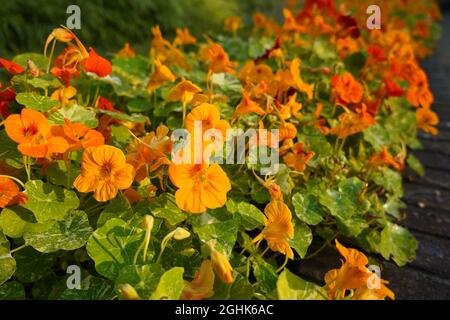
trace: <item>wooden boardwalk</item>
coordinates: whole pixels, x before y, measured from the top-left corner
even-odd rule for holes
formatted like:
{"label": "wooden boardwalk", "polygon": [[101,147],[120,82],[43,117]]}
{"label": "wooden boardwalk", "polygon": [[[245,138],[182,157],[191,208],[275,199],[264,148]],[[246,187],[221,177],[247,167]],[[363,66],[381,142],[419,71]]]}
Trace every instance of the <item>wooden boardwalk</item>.
{"label": "wooden boardwalk", "polygon": [[[443,34],[434,54],[422,64],[429,77],[430,87],[435,97],[435,102],[431,108],[440,116],[439,136],[431,136],[427,134],[419,134],[424,147],[423,150],[413,151],[414,155],[420,159],[426,168],[426,173],[424,177],[419,177],[407,171],[404,178],[405,197],[407,218],[399,223],[411,230],[419,243],[416,260],[400,269],[392,262],[386,262],[380,257],[372,257],[382,266],[382,278],[390,280],[390,287],[396,294],[396,299],[450,299],[450,39],[450,11],[446,9],[444,22],[442,22]],[[323,284],[323,277],[326,271],[341,264],[336,249],[329,247],[312,259],[302,261],[299,266],[294,268],[297,273],[312,281]]]}

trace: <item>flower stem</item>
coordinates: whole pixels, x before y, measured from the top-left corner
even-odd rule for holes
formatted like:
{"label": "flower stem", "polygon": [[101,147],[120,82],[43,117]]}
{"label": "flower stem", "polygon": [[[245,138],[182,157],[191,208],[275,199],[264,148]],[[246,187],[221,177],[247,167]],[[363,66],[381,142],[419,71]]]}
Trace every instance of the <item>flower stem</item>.
{"label": "flower stem", "polygon": [[21,250],[22,249],[23,249],[28,246],[25,244],[24,244],[20,246],[11,250],[10,249],[10,254],[14,253]]}
{"label": "flower stem", "polygon": [[3,177],[8,178],[15,181],[15,182],[19,183],[22,187],[22,188],[26,188],[25,187],[24,183],[20,180],[14,177],[7,175],[0,175],[0,177]]}

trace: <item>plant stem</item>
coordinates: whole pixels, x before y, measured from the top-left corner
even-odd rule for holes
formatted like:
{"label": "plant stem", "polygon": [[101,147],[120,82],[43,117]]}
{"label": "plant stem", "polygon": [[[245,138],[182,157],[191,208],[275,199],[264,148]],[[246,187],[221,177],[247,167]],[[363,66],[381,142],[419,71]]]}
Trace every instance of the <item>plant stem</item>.
{"label": "plant stem", "polygon": [[25,244],[24,244],[20,246],[11,250],[10,249],[10,254],[14,253],[18,251],[19,251],[24,248],[28,246]]}

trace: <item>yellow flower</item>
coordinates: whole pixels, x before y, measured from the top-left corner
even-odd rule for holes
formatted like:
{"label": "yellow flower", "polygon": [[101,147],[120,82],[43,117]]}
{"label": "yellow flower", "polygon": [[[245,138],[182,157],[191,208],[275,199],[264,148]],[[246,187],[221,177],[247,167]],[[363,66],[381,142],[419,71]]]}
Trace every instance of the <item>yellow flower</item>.
{"label": "yellow flower", "polygon": [[82,173],[76,179],[74,183],[75,188],[81,192],[94,192],[94,198],[98,201],[103,202],[116,197],[118,190],[128,189],[132,184],[134,176],[134,169],[131,165],[126,163],[126,159],[121,150],[115,147],[107,145],[95,147],[86,149],[83,155],[82,164]]}
{"label": "yellow flower", "polygon": [[160,87],[168,82],[172,82],[176,80],[176,77],[169,68],[161,63],[159,59],[155,59],[155,70],[151,76],[149,82],[147,86],[147,91],[149,95],[151,95],[155,89],[159,88]]}
{"label": "yellow flower", "polygon": [[212,209],[221,207],[225,204],[227,197],[227,192],[232,189],[230,182],[226,174],[218,164],[213,164],[209,165],[205,163],[199,164],[176,164],[172,163],[169,167],[169,176],[172,182],[178,189],[175,194],[176,203],[178,207],[190,213],[204,213],[208,208]]}
{"label": "yellow flower", "polygon": [[183,300],[200,300],[211,297],[214,293],[213,289],[215,277],[212,266],[212,262],[209,260],[204,260],[201,265],[200,270],[195,274],[194,279],[190,282],[185,281],[185,286],[182,293],[181,298]]}
{"label": "yellow flower", "polygon": [[233,269],[230,263],[226,257],[224,255],[212,248],[211,251],[211,257],[213,266],[215,271],[219,277],[222,282],[226,284],[230,284],[234,282]]}
{"label": "yellow flower", "polygon": [[[355,249],[343,247],[336,239],[336,247],[345,260],[340,269],[334,269],[327,272],[325,276],[325,280],[326,284],[325,289],[331,299],[344,299],[349,294],[350,298],[354,300],[371,299],[383,300],[386,296],[393,300],[395,298],[394,293],[385,286],[386,281],[378,278],[377,276],[366,268],[368,261],[367,257],[362,253]],[[378,288],[369,288],[369,282],[374,277],[379,280],[379,284]]]}
{"label": "yellow flower", "polygon": [[292,215],[290,210],[282,200],[272,200],[266,207],[264,211],[265,217],[264,221],[265,227],[261,233],[253,240],[254,243],[264,239],[266,240],[271,250],[279,252],[287,256],[288,258],[293,259],[294,255],[292,250],[289,245],[288,240],[294,238],[294,227],[292,223]]}

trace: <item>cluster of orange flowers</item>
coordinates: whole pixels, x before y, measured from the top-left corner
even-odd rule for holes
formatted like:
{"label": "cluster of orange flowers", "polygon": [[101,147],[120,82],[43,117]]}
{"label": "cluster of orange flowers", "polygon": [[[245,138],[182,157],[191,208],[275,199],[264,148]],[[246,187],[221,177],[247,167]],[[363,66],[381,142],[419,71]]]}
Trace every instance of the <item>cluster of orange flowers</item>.
{"label": "cluster of orange flowers", "polygon": [[[347,137],[360,133],[375,125],[382,102],[391,97],[403,97],[416,109],[417,127],[431,134],[437,134],[438,116],[430,109],[433,99],[425,72],[421,68],[415,56],[418,48],[413,36],[426,34],[425,26],[419,24],[412,34],[398,27],[398,20],[389,21],[384,30],[367,30],[367,37],[361,36],[362,22],[342,13],[347,11],[345,6],[336,7],[331,0],[306,0],[303,9],[296,14],[288,8],[284,9],[284,23],[280,24],[260,14],[254,16],[254,33],[275,37],[274,45],[258,58],[247,61],[239,68],[220,44],[208,38],[207,43],[200,45],[196,58],[204,64],[206,73],[205,88],[177,74],[177,70],[188,71],[191,67],[182,46],[194,45],[198,41],[185,29],[178,29],[175,39],[171,42],[164,38],[158,26],[151,29],[153,36],[150,52],[151,69],[146,87],[148,95],[156,98],[159,88],[170,86],[164,97],[165,102],[179,102],[182,108],[182,125],[193,136],[196,123],[201,122],[203,131],[216,128],[223,136],[230,126],[279,129],[279,148],[284,164],[295,174],[303,175],[315,154],[306,143],[298,138],[298,129],[303,122],[307,107],[314,110],[311,121],[324,135],[343,143]],[[25,168],[30,179],[30,164],[33,158],[44,169],[53,161],[64,160],[69,168],[73,164],[72,153],[83,150],[80,174],[72,185],[81,193],[91,193],[98,202],[114,199],[121,190],[132,204],[145,198],[134,188],[147,183],[147,198],[157,191],[174,187],[176,206],[190,214],[200,214],[225,205],[232,183],[221,166],[206,159],[192,159],[191,164],[176,164],[170,155],[174,148],[167,126],[160,124],[155,131],[146,132],[144,124],[131,124],[103,113],[96,129],[65,119],[63,126],[49,123],[49,114],[24,107],[19,114],[9,114],[8,104],[15,99],[14,89],[9,88],[1,92],[0,107],[6,133],[23,156]],[[87,50],[73,32],[65,28],[56,28],[45,43],[45,53],[53,42],[49,61],[52,61],[56,42],[65,43],[65,48],[48,67],[47,72],[62,80],[64,85],[52,92],[51,97],[62,107],[76,101],[77,90],[70,83],[83,72],[103,79],[113,72],[112,64],[92,49]],[[372,274],[366,267],[368,258],[354,249],[348,249],[336,242],[336,246],[345,259],[341,268],[328,272],[325,278],[327,292],[332,299],[395,298],[383,280],[380,289],[369,289],[366,284]],[[289,242],[294,238],[294,225],[291,211],[280,187],[273,178],[256,178],[272,197],[264,209],[264,229],[250,242],[257,246],[265,239],[270,249],[285,255],[286,260],[295,258]],[[291,54],[289,48],[308,47],[312,50],[318,37],[327,37],[341,60],[360,50],[366,50],[369,56],[358,76],[349,72],[329,67],[315,68],[303,65],[301,59]],[[234,282],[233,269],[226,256],[211,247],[211,260],[204,260],[194,279],[186,284],[182,296],[186,299],[208,298],[213,295],[214,271],[227,284]],[[222,117],[218,106],[229,98],[214,93],[214,77],[219,74],[236,77],[242,86],[242,94],[234,109],[230,121]],[[0,207],[26,203],[27,198],[11,178],[0,176]],[[405,154],[392,156],[385,146],[382,151],[373,153],[366,161],[368,167],[388,166],[403,171]],[[128,129],[134,139],[124,150],[110,145],[111,124],[118,124]],[[328,79],[329,102],[334,106],[333,121],[323,114],[323,105],[317,98],[320,82],[313,80],[316,74]],[[0,65],[12,75],[25,73],[33,78],[44,73],[30,62],[26,69],[16,63],[0,58]],[[225,21],[225,29],[235,34],[243,25],[239,17],[231,17]],[[108,100],[99,96],[93,108],[120,113]],[[128,43],[115,55],[122,58],[135,57],[135,53]],[[212,143],[221,145],[224,141],[205,141],[201,138],[203,148]],[[160,189],[147,181],[156,177],[160,182]],[[372,81],[378,82],[375,90],[367,85]],[[270,135],[265,143],[271,147],[273,142]],[[185,147],[183,153],[191,150],[193,144]]]}

